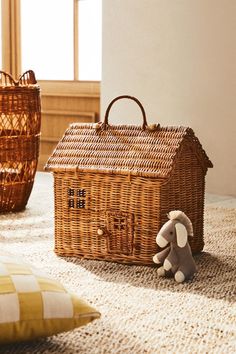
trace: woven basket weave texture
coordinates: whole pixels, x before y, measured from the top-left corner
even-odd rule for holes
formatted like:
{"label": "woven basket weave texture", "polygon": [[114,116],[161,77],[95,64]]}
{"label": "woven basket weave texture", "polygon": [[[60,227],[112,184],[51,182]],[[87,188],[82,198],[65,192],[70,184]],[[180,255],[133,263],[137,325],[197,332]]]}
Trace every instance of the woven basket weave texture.
{"label": "woven basket weave texture", "polygon": [[[152,257],[157,251],[156,238],[157,232],[167,219],[167,213],[172,210],[177,209],[183,210],[193,222],[194,238],[189,240],[193,253],[203,250],[203,227],[205,176],[207,170],[212,164],[191,128],[181,127],[161,127],[160,124],[148,126],[144,109],[141,104],[136,98],[129,96],[119,96],[111,102],[107,109],[104,122],[99,124],[72,124],[66,131],[63,137],[49,159],[45,168],[54,173],[55,189],[55,252],[60,255],[81,257],[114,261],[126,263],[153,264]],[[143,125],[109,125],[108,118],[110,108],[115,101],[124,98],[132,99],[140,106],[143,117]]]}
{"label": "woven basket weave texture", "polygon": [[40,90],[35,77],[34,72],[30,70],[26,72],[20,77],[18,81],[15,81],[10,74],[0,71],[0,212],[18,211],[24,209],[26,205],[32,189],[38,160],[40,139],[41,112],[40,97]]}

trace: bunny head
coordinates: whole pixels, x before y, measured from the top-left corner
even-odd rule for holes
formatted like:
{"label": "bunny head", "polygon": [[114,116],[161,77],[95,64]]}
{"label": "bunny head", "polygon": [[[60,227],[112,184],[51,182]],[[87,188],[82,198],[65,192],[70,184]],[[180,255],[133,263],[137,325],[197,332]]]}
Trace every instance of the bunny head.
{"label": "bunny head", "polygon": [[158,233],[156,239],[157,245],[161,247],[161,248],[165,247],[168,243],[172,242],[176,242],[178,246],[178,247],[182,248],[186,245],[188,240],[188,236],[193,236],[193,229],[192,224],[190,220],[183,211],[175,210],[171,211],[168,215],[169,220],[164,224]]}

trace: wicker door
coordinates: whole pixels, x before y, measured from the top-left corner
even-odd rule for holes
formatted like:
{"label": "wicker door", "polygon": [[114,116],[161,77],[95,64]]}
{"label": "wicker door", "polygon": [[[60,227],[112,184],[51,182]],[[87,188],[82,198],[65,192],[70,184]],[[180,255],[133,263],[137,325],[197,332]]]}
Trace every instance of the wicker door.
{"label": "wicker door", "polygon": [[123,212],[111,211],[106,212],[106,228],[108,232],[107,244],[109,253],[121,254],[128,255],[132,255],[133,251],[133,240],[134,228],[133,215],[129,213]]}

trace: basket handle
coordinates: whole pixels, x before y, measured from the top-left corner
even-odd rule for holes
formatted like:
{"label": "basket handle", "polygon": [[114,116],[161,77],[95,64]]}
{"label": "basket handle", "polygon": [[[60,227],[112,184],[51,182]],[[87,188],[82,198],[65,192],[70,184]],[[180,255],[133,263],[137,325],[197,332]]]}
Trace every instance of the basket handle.
{"label": "basket handle", "polygon": [[143,121],[142,128],[145,130],[148,125],[147,123],[146,114],[144,109],[140,101],[136,98],[132,96],[126,95],[121,95],[123,96],[119,96],[112,100],[108,106],[106,111],[104,121],[102,125],[104,125],[103,126],[105,130],[108,125],[108,119],[110,110],[113,104],[117,101],[124,98],[133,100],[134,101],[138,104],[141,110],[143,118]]}
{"label": "basket handle", "polygon": [[31,85],[33,85],[37,83],[34,72],[32,70],[28,70],[19,77],[19,80],[14,80],[12,76],[8,73],[4,71],[0,71],[0,86],[18,86],[23,85],[21,86],[33,84]]}
{"label": "basket handle", "polygon": [[2,71],[0,71],[0,86],[4,86],[13,85],[15,84],[15,82],[13,78],[9,73]]}
{"label": "basket handle", "polygon": [[24,85],[35,84],[38,82],[36,80],[34,71],[30,70],[27,71],[20,76],[18,81],[20,85]]}

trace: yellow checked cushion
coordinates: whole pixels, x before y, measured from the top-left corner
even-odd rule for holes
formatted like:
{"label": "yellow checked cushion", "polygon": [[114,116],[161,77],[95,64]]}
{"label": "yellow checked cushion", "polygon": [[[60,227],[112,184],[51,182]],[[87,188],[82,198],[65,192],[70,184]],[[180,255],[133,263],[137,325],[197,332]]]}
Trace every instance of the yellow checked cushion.
{"label": "yellow checked cushion", "polygon": [[73,329],[80,326],[85,325],[95,319],[100,317],[100,313],[77,296],[67,291],[62,284],[46,275],[44,272],[36,268],[32,265],[27,264],[13,256],[0,251],[0,344],[4,343],[20,341],[31,340],[39,337],[48,336]]}

